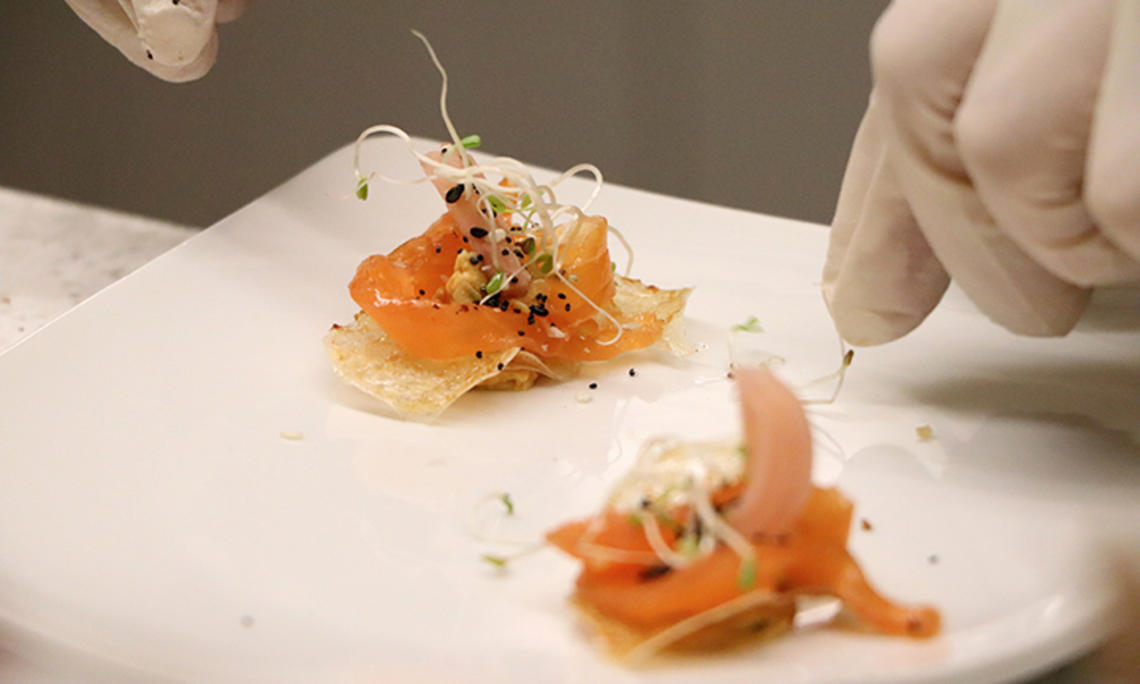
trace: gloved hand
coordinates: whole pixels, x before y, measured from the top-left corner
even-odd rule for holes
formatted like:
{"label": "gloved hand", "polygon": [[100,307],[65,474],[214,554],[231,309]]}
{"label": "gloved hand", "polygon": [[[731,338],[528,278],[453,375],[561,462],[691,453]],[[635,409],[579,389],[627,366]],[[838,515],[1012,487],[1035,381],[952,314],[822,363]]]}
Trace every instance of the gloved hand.
{"label": "gloved hand", "polygon": [[837,206],[823,278],[823,293],[841,335],[853,344],[880,344],[907,334],[930,313],[953,278],[984,313],[1013,332],[1026,335],[1064,335],[1074,326],[1095,286],[1140,282],[1140,0],[896,0],[879,20],[870,42],[875,86],[852,151]]}
{"label": "gloved hand", "polygon": [[65,0],[80,18],[136,65],[167,81],[180,82],[198,79],[210,70],[216,58],[218,37],[215,25],[236,19],[253,0]]}

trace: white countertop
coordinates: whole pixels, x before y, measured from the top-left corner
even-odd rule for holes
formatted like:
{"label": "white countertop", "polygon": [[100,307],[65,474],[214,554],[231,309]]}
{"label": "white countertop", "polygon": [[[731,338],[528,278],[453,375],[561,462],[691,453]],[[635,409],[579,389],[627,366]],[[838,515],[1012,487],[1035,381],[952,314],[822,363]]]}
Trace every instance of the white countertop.
{"label": "white countertop", "polygon": [[16,343],[83,300],[196,233],[195,229],[0,187],[0,351]]}
{"label": "white countertop", "polygon": [[[196,233],[195,229],[0,187],[0,352],[20,341],[99,290],[113,283]],[[4,680],[38,684],[63,681],[58,673],[43,670],[41,666],[3,651],[4,644],[0,643],[0,673]],[[1041,684],[1061,684],[1086,680],[1087,667],[1080,661],[1037,681]]]}

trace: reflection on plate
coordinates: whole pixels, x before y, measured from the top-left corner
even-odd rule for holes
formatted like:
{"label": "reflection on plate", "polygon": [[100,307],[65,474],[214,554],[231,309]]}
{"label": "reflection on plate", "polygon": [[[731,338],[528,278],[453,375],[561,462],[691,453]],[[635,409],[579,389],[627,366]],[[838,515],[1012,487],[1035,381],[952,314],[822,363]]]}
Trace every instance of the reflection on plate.
{"label": "reflection on plate", "polygon": [[[430,425],[400,422],[332,376],[319,341],[327,326],[354,313],[345,285],[359,260],[421,231],[442,210],[430,188],[376,188],[368,203],[337,199],[351,190],[349,151],[343,150],[91,300],[0,359],[0,635],[13,648],[54,643],[55,653],[82,651],[140,672],[201,681],[533,681],[535,671],[566,681],[907,681],[994,680],[1036,672],[1089,647],[1103,636],[1113,596],[1090,531],[1107,514],[1120,526],[1133,523],[1126,496],[1140,485],[1136,427],[1140,413],[1140,324],[1077,332],[1062,341],[1017,340],[988,324],[956,294],[924,327],[901,343],[858,352],[839,402],[810,412],[818,438],[817,480],[840,483],[872,527],[853,532],[853,549],[876,584],[900,600],[937,603],[944,611],[946,635],[921,643],[814,628],[754,651],[672,662],[635,674],[613,665],[591,647],[566,603],[575,565],[549,549],[520,558],[503,573],[480,562],[480,555],[526,548],[560,520],[593,510],[648,436],[672,432],[695,438],[731,435],[737,427],[728,369],[728,328],[754,314],[765,332],[737,337],[737,359],[782,358],[778,371],[806,397],[828,395],[831,386],[810,381],[835,369],[841,353],[815,285],[827,234],[819,227],[608,186],[595,208],[625,232],[637,251],[638,274],[665,287],[696,285],[688,313],[699,352],[683,362],[652,351],[588,368],[583,378],[522,393],[472,393]],[[416,173],[395,144],[370,151],[392,175]],[[509,491],[517,514],[508,520],[485,510],[488,495]],[[932,426],[932,439],[915,437],[922,425]]]}

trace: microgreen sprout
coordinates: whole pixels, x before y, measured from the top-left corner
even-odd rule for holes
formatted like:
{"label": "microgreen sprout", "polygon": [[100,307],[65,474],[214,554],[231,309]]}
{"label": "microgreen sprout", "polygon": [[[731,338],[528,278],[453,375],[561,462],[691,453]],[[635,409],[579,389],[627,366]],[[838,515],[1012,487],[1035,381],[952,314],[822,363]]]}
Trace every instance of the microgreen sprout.
{"label": "microgreen sprout", "polygon": [[495,195],[490,195],[486,197],[488,203],[495,212],[502,214],[512,213],[511,211],[504,202],[503,199]]}
{"label": "microgreen sprout", "polygon": [[537,246],[537,241],[532,237],[528,237],[523,243],[523,249],[527,255],[532,255],[536,252]]}
{"label": "microgreen sprout", "polygon": [[488,295],[492,295],[500,291],[505,280],[505,274],[502,270],[498,270],[493,277],[489,280],[484,289],[485,293]]}
{"label": "microgreen sprout", "polygon": [[831,395],[825,399],[811,399],[802,401],[803,405],[824,404],[831,404],[835,402],[843,385],[847,370],[853,361],[854,353],[854,349],[845,349],[845,345],[841,339],[840,343],[841,347],[844,351],[839,368],[833,372],[808,383],[810,385],[836,379],[836,384]]}
{"label": "microgreen sprout", "polygon": [[504,506],[506,510],[506,514],[509,516],[514,514],[514,505],[509,493],[504,492],[498,497]]}
{"label": "microgreen sprout", "polygon": [[508,561],[507,557],[492,554],[484,554],[480,556],[481,560],[498,568],[506,568]]}
{"label": "microgreen sprout", "polygon": [[359,177],[357,184],[357,187],[355,193],[357,198],[363,201],[367,200],[369,187],[367,178],[363,177]]}
{"label": "microgreen sprout", "polygon": [[539,272],[544,275],[550,274],[553,269],[553,256],[548,253],[540,254],[535,261],[539,268]]}
{"label": "microgreen sprout", "polygon": [[732,326],[732,330],[735,332],[760,333],[764,332],[764,331],[755,315],[749,317],[742,323]]}
{"label": "microgreen sprout", "polygon": [[472,134],[461,139],[460,144],[466,149],[473,149],[479,147],[481,144],[481,137],[477,134]]}
{"label": "microgreen sprout", "polygon": [[699,538],[694,534],[686,534],[679,539],[677,549],[681,553],[687,556],[694,557],[699,554]]}
{"label": "microgreen sprout", "polygon": [[756,561],[754,557],[742,558],[737,578],[739,587],[743,592],[750,589],[756,584]]}

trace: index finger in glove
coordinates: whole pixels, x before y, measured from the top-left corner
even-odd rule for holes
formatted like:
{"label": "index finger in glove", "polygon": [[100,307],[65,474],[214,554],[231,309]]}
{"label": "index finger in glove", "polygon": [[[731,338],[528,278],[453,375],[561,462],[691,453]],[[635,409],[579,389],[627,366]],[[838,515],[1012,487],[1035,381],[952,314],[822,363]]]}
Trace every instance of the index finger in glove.
{"label": "index finger in glove", "polygon": [[939,302],[948,285],[949,278],[931,251],[898,187],[886,153],[877,97],[874,93],[853,145],[832,225],[822,285],[824,297],[837,329],[845,340],[854,345],[881,344],[901,337],[918,325]]}

